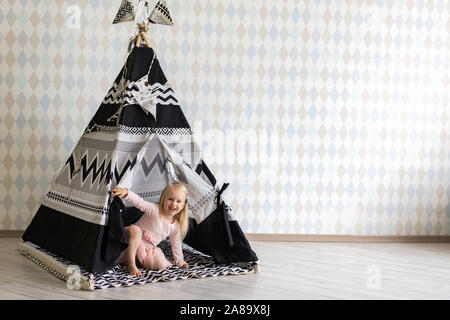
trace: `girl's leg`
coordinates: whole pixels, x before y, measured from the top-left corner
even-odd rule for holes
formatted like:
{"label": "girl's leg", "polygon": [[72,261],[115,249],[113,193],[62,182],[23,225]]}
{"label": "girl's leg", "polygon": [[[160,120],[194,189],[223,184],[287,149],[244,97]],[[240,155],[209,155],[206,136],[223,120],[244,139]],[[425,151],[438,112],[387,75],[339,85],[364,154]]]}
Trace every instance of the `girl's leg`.
{"label": "girl's leg", "polygon": [[140,228],[134,225],[130,225],[130,226],[126,228],[128,239],[129,244],[126,250],[125,254],[127,261],[128,270],[130,275],[142,276],[142,274],[139,270],[136,265],[136,252],[139,245],[141,241],[142,232]]}
{"label": "girl's leg", "polygon": [[164,270],[168,268],[173,265],[167,260],[167,259],[163,252],[162,251],[159,247],[155,247],[153,251],[154,263],[156,269],[160,270]]}
{"label": "girl's leg", "polygon": [[156,270],[164,270],[168,268],[173,265],[166,259],[166,258],[164,254],[160,248],[155,246],[155,247],[145,250],[144,257],[140,258],[138,253],[138,258],[139,258],[141,262],[143,267],[147,269]]}

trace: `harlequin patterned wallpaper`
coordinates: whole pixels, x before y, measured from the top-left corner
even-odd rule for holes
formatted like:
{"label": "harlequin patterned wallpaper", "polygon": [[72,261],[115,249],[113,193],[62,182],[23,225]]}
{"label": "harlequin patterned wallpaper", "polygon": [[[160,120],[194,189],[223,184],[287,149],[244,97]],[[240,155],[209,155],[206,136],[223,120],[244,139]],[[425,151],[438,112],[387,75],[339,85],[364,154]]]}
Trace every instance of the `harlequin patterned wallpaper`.
{"label": "harlequin patterned wallpaper", "polygon": [[[168,6],[175,26],[150,26],[149,38],[203,148],[204,156],[217,178],[231,183],[225,194],[243,230],[249,233],[340,234],[371,235],[450,235],[450,3],[446,0],[425,1],[405,0],[306,0],[300,1],[196,0],[168,1]],[[111,25],[121,1],[2,0],[0,12],[0,230],[24,230],[30,222],[51,180],[60,169],[119,71],[125,56],[128,39],[134,28],[133,23]]]}

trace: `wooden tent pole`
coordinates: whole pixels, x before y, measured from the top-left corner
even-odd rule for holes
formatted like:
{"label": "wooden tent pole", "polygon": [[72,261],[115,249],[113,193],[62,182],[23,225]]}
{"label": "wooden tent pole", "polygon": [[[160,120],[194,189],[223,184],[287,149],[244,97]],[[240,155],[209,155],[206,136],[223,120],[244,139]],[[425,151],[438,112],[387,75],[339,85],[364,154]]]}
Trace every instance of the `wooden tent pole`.
{"label": "wooden tent pole", "polygon": [[146,46],[150,48],[150,44],[146,34],[149,29],[150,22],[149,21],[146,23],[138,23],[139,32],[136,38],[136,46],[139,47],[142,39],[144,39]]}
{"label": "wooden tent pole", "polygon": [[141,37],[141,33],[139,32],[136,38],[136,44],[135,42],[136,47],[140,47]]}

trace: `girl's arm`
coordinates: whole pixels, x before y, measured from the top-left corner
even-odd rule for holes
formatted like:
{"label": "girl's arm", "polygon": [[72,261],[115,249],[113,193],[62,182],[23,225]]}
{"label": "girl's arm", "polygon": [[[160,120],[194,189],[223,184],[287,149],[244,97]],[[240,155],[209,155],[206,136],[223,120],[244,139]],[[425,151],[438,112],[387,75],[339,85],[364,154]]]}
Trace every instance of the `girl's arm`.
{"label": "girl's arm", "polygon": [[182,243],[180,235],[180,230],[178,227],[175,231],[170,234],[169,238],[171,243],[173,256],[175,261],[175,264],[180,267],[187,268],[188,264],[184,261],[184,258],[182,250]]}
{"label": "girl's arm", "polygon": [[112,191],[112,196],[118,196],[128,201],[134,206],[145,213],[150,214],[150,215],[154,213],[156,206],[154,203],[148,202],[144,200],[136,194],[133,192],[125,188],[115,187]]}

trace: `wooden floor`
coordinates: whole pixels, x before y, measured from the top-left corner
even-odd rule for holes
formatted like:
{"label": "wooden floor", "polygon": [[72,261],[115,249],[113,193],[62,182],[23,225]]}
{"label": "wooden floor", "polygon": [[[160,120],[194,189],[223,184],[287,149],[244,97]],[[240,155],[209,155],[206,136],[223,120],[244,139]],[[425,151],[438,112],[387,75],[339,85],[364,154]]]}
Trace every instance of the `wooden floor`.
{"label": "wooden floor", "polygon": [[251,245],[259,257],[263,270],[259,273],[254,274],[201,279],[193,279],[132,286],[133,287],[98,290],[93,292],[67,289],[65,282],[58,279],[17,252],[18,238],[0,238],[0,299],[185,299],[189,300],[206,299],[220,300],[229,299],[249,300],[260,299],[290,300],[315,299],[450,299],[450,243],[339,243],[307,242],[273,242],[251,241]]}

